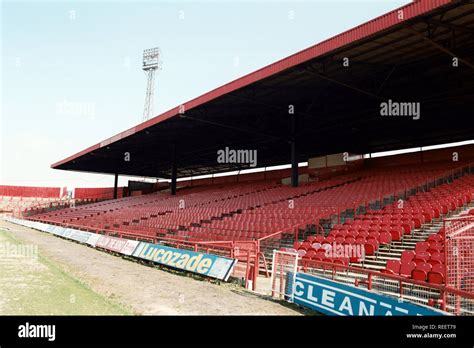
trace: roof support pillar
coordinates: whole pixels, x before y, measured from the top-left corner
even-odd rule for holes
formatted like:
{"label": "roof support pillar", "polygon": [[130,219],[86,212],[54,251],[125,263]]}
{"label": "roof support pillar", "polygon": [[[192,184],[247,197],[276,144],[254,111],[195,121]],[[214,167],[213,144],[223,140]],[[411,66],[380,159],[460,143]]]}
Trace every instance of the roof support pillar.
{"label": "roof support pillar", "polygon": [[114,185],[113,198],[116,199],[117,199],[118,195],[118,173],[116,173],[115,176],[114,181]]}
{"label": "roof support pillar", "polygon": [[294,114],[290,114],[291,120],[291,143],[290,141],[291,147],[291,186],[294,187],[298,187],[299,185],[298,161],[296,143],[296,115]]}
{"label": "roof support pillar", "polygon": [[172,146],[172,161],[171,180],[171,195],[176,195],[177,181],[177,174],[176,155],[176,147],[174,143]]}
{"label": "roof support pillar", "polygon": [[294,139],[291,142],[291,183],[292,187],[297,187],[299,186],[299,182],[298,163],[297,156],[296,143]]}

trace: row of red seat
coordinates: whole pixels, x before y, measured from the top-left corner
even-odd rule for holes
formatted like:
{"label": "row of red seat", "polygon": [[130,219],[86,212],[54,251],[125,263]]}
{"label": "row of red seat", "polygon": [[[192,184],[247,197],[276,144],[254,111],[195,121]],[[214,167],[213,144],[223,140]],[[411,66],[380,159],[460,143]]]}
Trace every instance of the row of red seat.
{"label": "row of red seat", "polygon": [[[406,250],[402,253],[400,260],[388,260],[386,266],[382,271],[386,273],[400,275],[406,277],[437,284],[443,284],[445,281],[446,271],[444,243],[444,229],[442,228],[438,233],[430,235],[425,241],[416,243],[414,251]],[[474,176],[465,176],[456,180],[451,185],[443,185],[435,188],[428,192],[421,193],[408,201],[412,204],[419,204],[427,199],[434,199],[436,196],[436,203],[441,206],[441,211],[446,212],[457,209],[467,203],[471,202],[474,198]],[[434,205],[432,200],[431,204]]]}
{"label": "row of red seat", "polygon": [[[159,235],[179,236],[183,238],[209,240],[257,238],[299,225],[318,225],[321,221],[351,208],[363,206],[374,200],[382,200],[386,196],[398,191],[406,191],[413,187],[417,187],[429,178],[440,174],[447,168],[443,165],[428,165],[415,168],[401,168],[398,172],[375,169],[366,169],[321,182],[313,182],[298,188],[294,188],[272,182],[238,183],[221,186],[201,187],[179,191],[175,197],[164,193],[157,193],[136,197],[129,197],[35,216],[39,220],[46,220],[98,230],[102,229],[152,234]],[[386,209],[383,214],[376,211],[339,226],[339,235],[331,235],[341,244],[364,244],[368,254],[375,253],[380,244],[387,244],[389,240],[398,240],[415,228],[437,216],[442,212],[436,207],[427,206],[420,209],[409,207],[396,211]],[[344,230],[351,231],[344,236]]]}
{"label": "row of red seat", "polygon": [[[389,253],[392,240],[402,240],[404,235],[410,234],[414,228],[419,228],[425,224],[429,224],[432,220],[458,208],[471,201],[474,197],[474,178],[470,176],[456,180],[452,183],[439,186],[432,189],[430,195],[425,192],[421,192],[411,197],[402,205],[396,201],[380,210],[369,210],[366,214],[360,215],[341,224],[335,224],[327,236],[310,236],[303,243],[295,242],[293,247],[304,260],[315,260],[345,264],[360,261],[359,257],[351,256],[343,258],[330,256],[327,251],[339,245],[363,248],[365,255],[374,255],[382,244],[388,246]],[[426,241],[417,243],[415,247],[415,251],[405,250],[402,254],[401,260],[389,260],[383,272],[439,284],[443,282],[445,277],[444,264],[444,238],[442,230],[437,234],[431,235]],[[432,196],[437,196],[437,201],[430,205],[425,202]]]}
{"label": "row of red seat", "polygon": [[[306,192],[302,189],[290,189],[293,194],[297,193],[291,201],[283,199],[284,195],[278,195],[268,204],[262,204],[254,209],[249,209],[226,219],[211,221],[208,225],[190,229],[190,236],[206,239],[219,239],[222,234],[222,230],[233,230],[237,232],[241,230],[256,232],[263,231],[269,234],[299,224],[318,225],[320,221],[347,209],[365,205],[369,201],[373,200],[399,189],[405,189],[406,184],[419,185],[420,181],[433,174],[425,175],[425,167],[417,170],[406,170],[397,175],[389,175],[385,173],[376,176],[370,171],[364,171],[344,177],[349,183],[316,192]],[[387,232],[391,233],[391,239],[400,240],[405,228],[407,233],[426,221],[421,214],[418,220],[407,210],[404,214],[394,217],[387,227]],[[375,241],[379,244],[373,243],[364,235],[353,235],[354,239],[359,237],[359,241],[367,245],[367,253],[372,254],[377,250],[380,243],[386,244],[387,234],[382,231],[378,231],[382,237],[376,236]],[[264,221],[271,221],[271,223],[261,223]],[[360,178],[361,174],[368,176]],[[344,242],[339,239],[338,242]]]}

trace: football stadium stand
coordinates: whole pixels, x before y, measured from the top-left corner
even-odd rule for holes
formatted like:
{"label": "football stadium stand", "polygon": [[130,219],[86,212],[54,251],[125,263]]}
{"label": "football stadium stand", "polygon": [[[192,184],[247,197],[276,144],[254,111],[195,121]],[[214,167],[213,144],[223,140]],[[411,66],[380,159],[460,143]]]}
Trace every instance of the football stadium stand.
{"label": "football stadium stand", "polygon": [[[427,305],[457,314],[474,314],[473,273],[473,251],[474,150],[470,146],[380,158],[366,158],[364,154],[472,140],[472,107],[474,47],[472,37],[474,8],[470,2],[451,0],[422,0],[414,2],[216,89],[53,164],[51,168],[115,175],[115,186],[111,199],[70,208],[29,211],[26,219],[112,236],[222,254],[237,259],[245,266],[242,275],[256,289],[257,279],[268,276],[275,249],[297,255],[297,270]],[[290,164],[289,178],[260,177],[257,181],[241,182],[238,175],[228,179],[184,182],[178,188],[177,179],[248,169],[249,163],[218,162],[216,152],[229,146],[258,152],[258,168]],[[117,183],[119,174],[170,179],[170,189],[137,196],[118,192]],[[412,99],[415,94],[424,108],[421,118],[403,117],[393,118],[381,117],[381,102]],[[358,163],[342,159],[348,154],[358,154]],[[340,64],[346,57],[351,61],[349,70]],[[131,154],[132,161],[122,161],[125,151]],[[460,66],[453,68],[452,57],[460,60]],[[309,161],[303,172],[298,166],[302,161]],[[297,111],[289,115],[289,105]]]}
{"label": "football stadium stand", "polygon": [[[375,167],[366,165],[357,170],[320,181],[310,181],[296,188],[272,180],[199,186],[180,189],[175,196],[163,191],[134,197],[125,197],[30,215],[31,220],[108,235],[193,249],[200,243],[237,245],[245,249],[245,243],[254,243],[254,253],[260,257],[254,273],[266,275],[270,266],[272,251],[276,249],[298,253],[300,267],[306,272],[326,276],[332,276],[327,270],[331,265],[336,273],[347,267],[343,276],[337,280],[354,285],[360,277],[356,270],[363,269],[378,275],[398,276],[404,279],[418,281],[417,286],[405,293],[406,297],[414,301],[427,301],[432,291],[420,286],[420,282],[442,286],[446,285],[446,262],[444,220],[474,213],[474,169],[473,165],[443,161],[392,167]],[[339,246],[360,252],[349,255],[338,255],[335,251]],[[374,281],[371,287],[392,284],[383,277],[384,281]],[[399,289],[380,289],[393,296]],[[250,255],[242,253],[240,259],[247,262]],[[239,259],[238,253],[234,251],[233,256]]]}

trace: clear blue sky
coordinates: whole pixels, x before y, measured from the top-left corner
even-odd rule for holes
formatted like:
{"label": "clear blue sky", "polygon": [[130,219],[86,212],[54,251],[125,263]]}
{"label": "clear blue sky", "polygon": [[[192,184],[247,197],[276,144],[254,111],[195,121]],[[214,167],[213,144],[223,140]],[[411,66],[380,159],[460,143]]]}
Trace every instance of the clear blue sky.
{"label": "clear blue sky", "polygon": [[[141,56],[144,49],[157,46],[161,47],[163,67],[157,77],[154,111],[158,114],[234,79],[410,2],[406,0],[332,1],[109,1],[1,2],[1,119],[0,184],[65,186],[71,187],[111,186],[114,179],[110,176],[59,171],[50,169],[51,164],[141,122],[145,92],[145,76],[141,69]],[[62,108],[66,101],[83,109],[69,110]]]}

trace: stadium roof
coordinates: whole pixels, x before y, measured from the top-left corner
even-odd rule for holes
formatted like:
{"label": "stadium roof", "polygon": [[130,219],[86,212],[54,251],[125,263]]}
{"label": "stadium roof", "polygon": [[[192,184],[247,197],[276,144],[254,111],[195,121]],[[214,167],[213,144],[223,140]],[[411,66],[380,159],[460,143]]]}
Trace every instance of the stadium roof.
{"label": "stadium roof", "polygon": [[[411,3],[224,85],[52,165],[56,169],[103,173],[170,178],[174,146],[179,177],[214,173],[247,168],[248,165],[217,164],[217,150],[226,148],[258,150],[258,167],[286,164],[290,162],[290,122],[289,105],[293,106],[297,121],[296,141],[298,161],[305,161],[310,157],[340,152],[367,153],[466,140],[471,140],[474,129],[472,119],[474,84],[474,3],[460,0],[423,0]],[[420,102],[420,117],[381,117],[381,104],[390,100],[396,102]],[[125,152],[130,152],[131,161],[124,161]],[[455,56],[458,60],[458,67],[452,65]],[[349,66],[344,66],[345,58],[349,59]]]}

